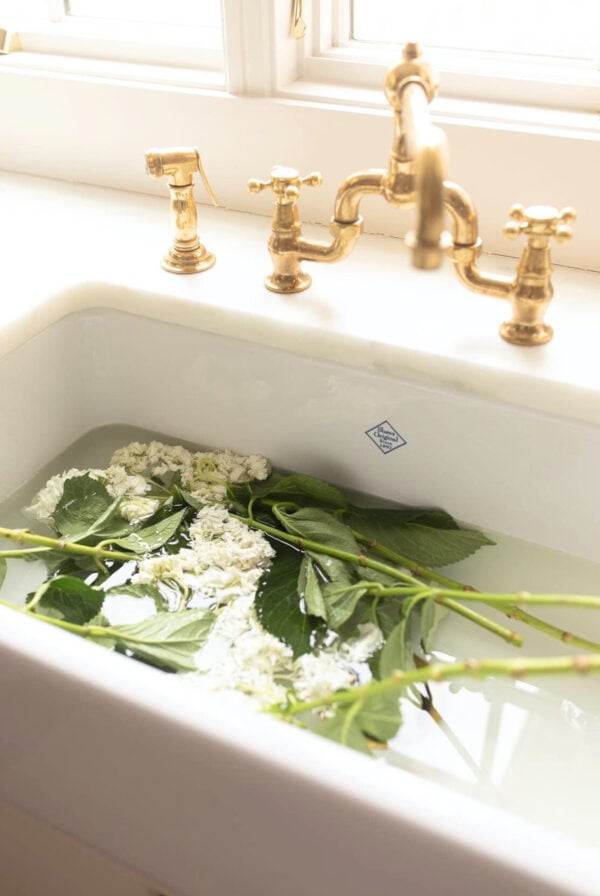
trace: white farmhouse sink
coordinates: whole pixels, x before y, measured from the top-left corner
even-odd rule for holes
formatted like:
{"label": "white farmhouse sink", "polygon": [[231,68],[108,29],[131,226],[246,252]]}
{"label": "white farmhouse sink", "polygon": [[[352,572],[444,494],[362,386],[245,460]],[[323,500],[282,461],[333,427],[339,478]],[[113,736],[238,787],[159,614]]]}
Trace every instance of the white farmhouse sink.
{"label": "white farmhouse sink", "polygon": [[[317,737],[193,689],[188,683],[0,607],[0,797],[182,896],[327,896],[477,894],[597,894],[600,886],[600,841],[596,798],[600,784],[600,700],[594,679],[475,684],[439,690],[442,708],[452,732],[439,732],[426,714],[410,714],[390,761],[372,760]],[[451,384],[427,385],[303,357],[300,343],[297,354],[109,309],[100,284],[93,291],[94,308],[69,314],[0,359],[0,458],[4,498],[85,433],[111,424],[126,424],[193,443],[267,454],[274,464],[408,504],[443,507],[462,521],[538,545],[530,547],[511,543],[482,553],[464,570],[474,583],[514,588],[599,591],[600,429],[453,391]],[[451,624],[440,630],[440,651],[473,655],[507,655],[511,648]],[[386,420],[406,442],[384,453],[366,433]],[[592,637],[600,619],[582,614],[567,623]],[[523,652],[556,653],[561,645],[532,638]],[[558,562],[549,549],[578,557]]]}

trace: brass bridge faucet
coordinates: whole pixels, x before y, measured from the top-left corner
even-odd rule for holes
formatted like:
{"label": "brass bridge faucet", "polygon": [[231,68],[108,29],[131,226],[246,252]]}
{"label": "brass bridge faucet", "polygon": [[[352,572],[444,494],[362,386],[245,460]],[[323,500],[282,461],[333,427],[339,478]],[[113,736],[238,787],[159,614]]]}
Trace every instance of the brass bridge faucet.
{"label": "brass bridge faucet", "polygon": [[[304,239],[297,204],[301,185],[319,186],[321,175],[315,172],[302,179],[295,169],[280,166],[274,167],[269,181],[249,180],[248,187],[252,193],[271,188],[275,197],[269,248],[274,270],[264,279],[267,289],[281,293],[298,293],[310,287],[311,279],[301,268],[302,261],[337,262],[350,254],[363,230],[363,220],[359,213],[360,200],[367,194],[378,194],[395,207],[417,209],[417,227],[406,238],[415,268],[427,269],[440,267],[445,250],[452,260],[458,278],[471,290],[509,300],[514,316],[500,327],[500,334],[506,341],[521,345],[540,345],[552,339],[552,328],[544,322],[543,315],[553,295],[549,246],[550,236],[563,241],[571,238],[575,211],[567,207],[560,212],[549,206],[536,206],[526,209],[519,205],[513,206],[504,232],[510,239],[525,234],[527,241],[514,278],[485,274],[477,268],[476,262],[482,250],[475,207],[465,190],[446,179],[446,140],[442,131],[431,123],[428,105],[437,93],[438,79],[416,43],[408,43],[404,48],[402,61],[387,72],[384,91],[394,113],[394,136],[387,169],[370,169],[350,175],[339,188],[329,226],[332,239],[329,243]],[[443,232],[444,211],[449,212],[452,224],[451,238]]]}
{"label": "brass bridge faucet", "polygon": [[174,242],[161,262],[163,269],[171,273],[190,274],[207,270],[215,264],[216,258],[201,244],[197,234],[197,214],[193,191],[193,174],[199,173],[212,202],[216,206],[217,202],[203,167],[198,149],[194,147],[175,147],[166,149],[150,149],[145,153],[147,174],[158,179],[167,175],[171,202],[171,211],[175,229]]}

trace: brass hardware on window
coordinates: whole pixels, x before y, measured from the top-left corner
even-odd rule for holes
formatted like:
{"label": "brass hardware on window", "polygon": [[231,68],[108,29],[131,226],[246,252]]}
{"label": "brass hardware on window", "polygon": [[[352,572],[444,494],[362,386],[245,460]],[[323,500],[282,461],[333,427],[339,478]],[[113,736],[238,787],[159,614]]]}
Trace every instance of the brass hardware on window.
{"label": "brass hardware on window", "polygon": [[148,175],[157,178],[167,176],[171,202],[171,210],[175,228],[175,237],[174,242],[162,261],[162,267],[169,272],[181,274],[191,274],[206,270],[214,265],[216,258],[201,244],[197,234],[197,213],[193,193],[193,175],[198,171],[214,206],[218,204],[204,170],[198,149],[194,147],[175,147],[166,149],[152,149],[147,151],[145,156]]}
{"label": "brass hardware on window", "polygon": [[0,27],[0,55],[8,54],[17,51],[21,49],[20,41],[17,33],[9,30],[1,29]]}
{"label": "brass hardware on window", "polygon": [[[414,266],[423,269],[437,268],[442,262],[445,249],[453,262],[456,275],[469,289],[488,295],[506,299],[512,304],[513,318],[499,328],[502,338],[517,345],[540,345],[552,339],[552,329],[542,319],[552,296],[549,238],[554,235],[560,242],[570,238],[575,211],[568,207],[560,213],[548,206],[514,207],[504,234],[514,238],[522,233],[528,238],[514,278],[483,273],[475,266],[482,249],[475,208],[468,194],[460,187],[446,179],[446,138],[442,131],[431,123],[428,105],[437,93],[438,79],[416,43],[408,43],[404,48],[402,61],[387,72],[384,91],[394,113],[394,136],[387,169],[370,169],[350,175],[338,190],[329,226],[333,239],[329,244],[302,238],[302,226],[296,205],[300,184],[304,182],[293,169],[275,168],[269,182],[251,180],[248,185],[252,193],[271,187],[276,196],[269,247],[274,269],[264,282],[269,290],[286,293],[300,292],[310,285],[310,278],[301,268],[302,261],[337,262],[350,254],[362,231],[363,220],[359,213],[360,200],[367,194],[378,194],[395,207],[417,210],[416,230],[407,236]],[[452,236],[443,232],[444,210],[449,213],[452,225]]]}
{"label": "brass hardware on window", "polygon": [[303,0],[292,0],[292,11],[290,35],[293,39],[302,39],[306,33],[306,24],[303,17]]}

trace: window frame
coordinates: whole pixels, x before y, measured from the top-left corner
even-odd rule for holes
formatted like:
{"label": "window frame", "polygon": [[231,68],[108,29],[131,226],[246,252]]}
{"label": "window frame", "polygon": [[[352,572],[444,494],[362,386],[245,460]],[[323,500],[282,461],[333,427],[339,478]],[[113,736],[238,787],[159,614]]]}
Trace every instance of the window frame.
{"label": "window frame", "polygon": [[[600,63],[596,70],[572,60],[552,59],[535,61],[520,54],[469,52],[438,49],[427,53],[440,76],[441,85],[440,100],[458,100],[540,107],[555,110],[598,113],[600,109]],[[306,82],[371,90],[379,88],[386,70],[398,55],[398,46],[391,44],[371,44],[353,40],[351,24],[351,0],[311,0],[309,45],[302,61],[301,79]],[[483,59],[486,65],[486,73],[480,73]]]}
{"label": "window frame", "polygon": [[[328,223],[337,186],[351,172],[370,167],[385,167],[391,140],[391,114],[380,87],[373,86],[384,69],[383,61],[372,62],[372,86],[356,87],[329,80],[306,80],[306,58],[339,59],[347,51],[335,45],[346,26],[339,10],[346,0],[311,0],[305,11],[308,28],[305,38],[296,41],[289,36],[292,0],[223,0],[224,72],[100,59],[90,59],[53,52],[26,51],[0,57],[0,91],[5,85],[7,134],[0,148],[0,168],[164,196],[164,184],[145,177],[141,160],[147,146],[189,143],[199,145],[209,177],[223,206],[268,215],[273,199],[250,196],[244,188],[247,177],[266,177],[274,164],[289,164],[304,172],[322,169],[325,181],[321,190],[304,190],[300,202],[303,221]],[[450,147],[449,177],[466,187],[477,206],[484,247],[488,252],[516,256],[521,247],[503,240],[501,230],[512,202],[577,206],[580,212],[572,245],[553,249],[554,260],[566,265],[600,271],[595,208],[600,205],[600,183],[592,175],[600,164],[600,122],[597,112],[556,109],[440,97],[432,104],[433,119],[446,130]],[[366,231],[402,237],[412,224],[409,216],[372,197],[365,201]],[[370,64],[345,61],[357,74]],[[490,159],[499,160],[490,177]]]}
{"label": "window frame", "polygon": [[208,40],[211,31],[194,26],[191,35],[188,26],[114,20],[93,20],[67,14],[65,0],[47,0],[48,14],[46,18],[28,17],[16,23],[22,50],[31,53],[145,65],[161,65],[188,69],[192,71],[224,72],[224,55],[222,46],[214,47],[214,40]]}

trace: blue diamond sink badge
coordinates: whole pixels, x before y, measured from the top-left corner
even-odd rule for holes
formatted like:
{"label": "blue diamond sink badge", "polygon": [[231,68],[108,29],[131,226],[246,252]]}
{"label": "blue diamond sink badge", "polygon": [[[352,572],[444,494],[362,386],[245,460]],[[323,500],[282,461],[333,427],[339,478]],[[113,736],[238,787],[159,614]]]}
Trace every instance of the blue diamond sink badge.
{"label": "blue diamond sink badge", "polygon": [[380,423],[368,430],[365,433],[375,444],[380,449],[382,453],[387,454],[394,450],[407,444],[407,442],[393,426],[386,419]]}

